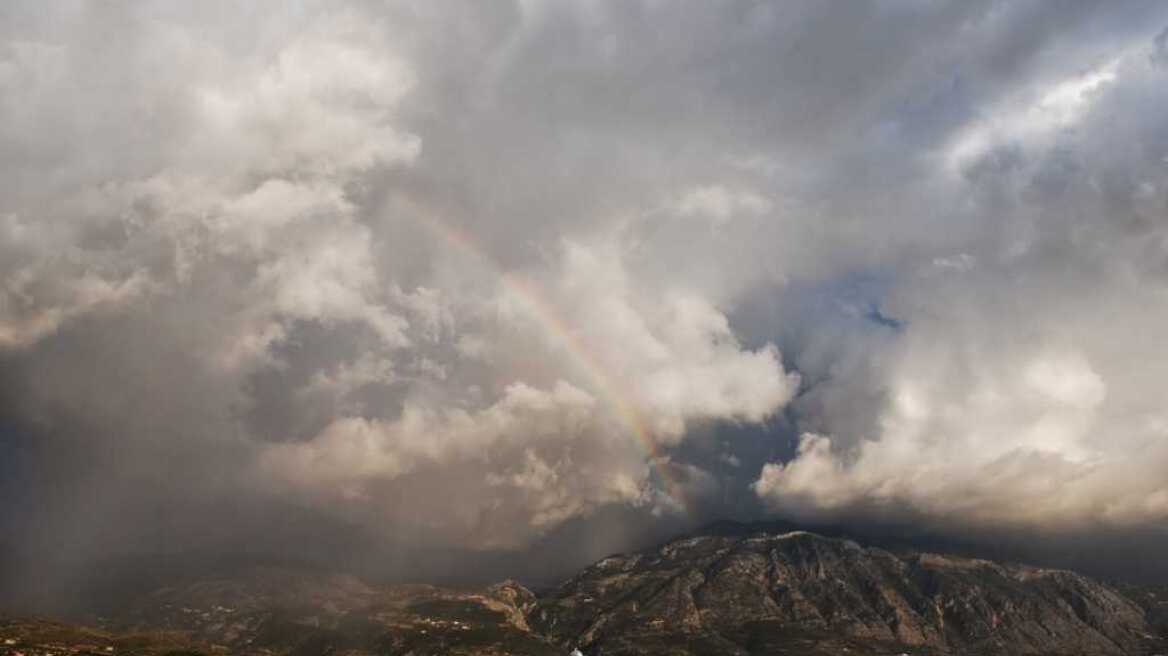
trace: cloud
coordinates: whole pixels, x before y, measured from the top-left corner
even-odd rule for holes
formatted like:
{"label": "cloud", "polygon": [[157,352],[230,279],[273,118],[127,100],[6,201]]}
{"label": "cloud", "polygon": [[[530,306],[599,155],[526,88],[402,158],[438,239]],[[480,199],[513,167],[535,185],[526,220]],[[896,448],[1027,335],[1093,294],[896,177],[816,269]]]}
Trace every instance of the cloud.
{"label": "cloud", "polygon": [[[239,33],[226,32],[218,14],[161,5],[120,10],[64,9],[52,22],[30,17],[19,35],[6,36],[3,78],[5,109],[6,170],[22,181],[5,197],[2,346],[36,384],[21,396],[25,412],[50,405],[92,431],[94,440],[124,449],[129,464],[108,463],[101,476],[126,477],[181,440],[212,469],[220,458],[232,458],[231,475],[217,477],[223,494],[270,495],[386,532],[424,526],[450,543],[516,547],[605,506],[623,505],[676,513],[680,503],[651,479],[649,462],[700,422],[763,423],[792,397],[798,377],[787,373],[773,344],[743,348],[716,302],[684,284],[640,279],[632,269],[622,223],[599,216],[542,239],[537,259],[491,243],[491,230],[518,235],[529,229],[521,219],[496,218],[451,237],[469,217],[459,194],[488,209],[497,187],[491,166],[462,174],[447,168],[490,147],[488,132],[449,151],[459,120],[472,126],[497,120],[493,110],[438,97],[445,83],[474,90],[479,81],[442,68],[400,22],[423,21],[423,33],[439,34],[453,18],[399,6],[381,14],[356,5],[240,17]],[[100,359],[111,382],[107,389],[76,389],[57,383],[85,358]],[[714,212],[766,210],[758,196],[714,191]],[[96,69],[87,56],[96,38],[87,29],[119,44]],[[404,501],[435,485],[445,490],[420,507]],[[128,343],[98,339],[115,324]],[[69,357],[46,357],[67,340]],[[498,134],[526,138],[511,122]],[[149,420],[116,419],[121,412],[149,416]]]}
{"label": "cloud", "polygon": [[[667,498],[676,490],[649,490],[648,467],[656,449],[684,440],[689,424],[714,421],[762,423],[792,398],[798,376],[786,373],[772,344],[753,351],[742,349],[730,330],[726,317],[700,299],[677,292],[656,300],[645,298],[629,280],[614,246],[606,241],[592,246],[566,243],[554,269],[532,277],[546,283],[499,285],[488,303],[496,323],[477,342],[491,345],[491,373],[512,372],[517,378],[492,398],[486,384],[462,394],[445,388],[464,378],[464,368],[481,366],[481,357],[460,347],[475,331],[467,329],[452,346],[456,359],[443,361],[443,374],[406,397],[400,414],[388,420],[342,415],[305,441],[272,444],[262,455],[260,470],[291,487],[328,503],[343,499],[350,508],[364,503],[372,513],[385,506],[377,487],[398,482],[416,471],[435,481],[474,470],[457,485],[474,492],[448,495],[432,504],[445,506],[443,518],[427,518],[485,544],[511,545],[607,504],[624,503],[671,512],[682,511],[684,500]],[[480,517],[505,506],[506,512],[527,514],[477,534]],[[351,379],[353,370],[347,367],[328,379]],[[473,316],[473,311],[455,307],[453,317]]]}
{"label": "cloud", "polygon": [[[80,565],[102,553],[190,544],[212,534],[226,547],[293,548],[256,537],[295,507],[320,537],[343,529],[385,545],[408,535],[414,546],[526,549],[569,529],[597,536],[591,556],[625,547],[658,528],[725,515],[854,516],[875,507],[884,515],[983,526],[1126,526],[1162,519],[1165,418],[1159,407],[1165,272],[1164,10],[1146,3],[789,5],[517,2],[460,8],[406,1],[269,5],[246,10],[220,3],[53,7],[14,1],[0,9],[0,468],[1,525],[25,554],[59,553]],[[324,537],[295,548],[330,550]]]}
{"label": "cloud", "polygon": [[687,193],[677,202],[677,212],[685,216],[696,216],[705,217],[715,226],[725,223],[738,213],[761,213],[769,211],[774,205],[763,197],[748,191],[735,191],[719,185],[697,187]]}
{"label": "cloud", "polygon": [[[1153,336],[1168,328],[1158,302],[1165,292],[1163,237],[1164,170],[1153,163],[1163,144],[1164,121],[1142,110],[1162,94],[1154,80],[1162,76],[1140,56],[1108,67],[1107,88],[1092,86],[1090,106],[1077,115],[1075,129],[1053,134],[1018,134],[1014,158],[1005,163],[987,150],[970,163],[964,190],[973,206],[998,213],[1003,221],[977,253],[936,259],[899,284],[888,307],[905,328],[891,349],[863,358],[883,400],[863,420],[827,417],[817,433],[803,434],[793,460],[764,466],[753,490],[773,508],[798,513],[848,513],[863,508],[925,517],[940,524],[1055,528],[1132,527],[1165,521],[1164,482],[1158,472],[1168,460],[1167,417],[1148,393],[1168,371]],[[846,396],[856,393],[829,380],[823,386]],[[1115,121],[1129,122],[1130,128],[1116,132]]]}
{"label": "cloud", "polygon": [[1036,92],[1027,88],[1024,98],[1004,101],[1003,106],[989,110],[985,119],[977,122],[962,132],[947,150],[946,158],[950,167],[957,170],[970,161],[984,155],[990,149],[1020,142],[1032,146],[1041,139],[1073,127],[1089,109],[1094,99],[1116,80],[1117,72],[1122,60],[1121,56],[1101,64],[1086,72],[1053,82]]}

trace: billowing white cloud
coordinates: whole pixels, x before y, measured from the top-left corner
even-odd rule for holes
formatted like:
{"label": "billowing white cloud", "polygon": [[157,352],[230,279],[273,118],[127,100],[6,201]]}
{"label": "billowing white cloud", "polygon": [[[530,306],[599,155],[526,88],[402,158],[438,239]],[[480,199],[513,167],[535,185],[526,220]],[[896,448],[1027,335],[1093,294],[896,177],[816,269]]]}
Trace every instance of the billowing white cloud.
{"label": "billowing white cloud", "polygon": [[[255,42],[219,32],[218,16],[149,6],[109,13],[98,29],[124,41],[103,69],[88,66],[84,8],[5,43],[3,139],[20,154],[5,161],[24,183],[3,201],[5,286],[0,290],[0,348],[29,357],[73,321],[82,333],[107,310],[134,330],[158,334],[162,314],[194,317],[179,334],[161,340],[199,364],[192,373],[224,393],[199,410],[216,419],[207,430],[243,432],[255,484],[322,511],[381,525],[416,523],[486,545],[516,545],[612,503],[676,509],[670,490],[654,490],[649,469],[658,449],[681,442],[693,422],[764,422],[792,397],[798,378],[785,372],[773,344],[747,350],[738,342],[724,311],[697,289],[640,278],[629,267],[628,235],[602,215],[544,244],[540,262],[523,264],[495,254],[486,239],[491,226],[469,231],[461,248],[443,236],[465,213],[409,179],[420,176],[456,191],[466,180],[423,162],[432,136],[442,159],[462,110],[442,106],[441,125],[427,125],[444,79],[400,22],[428,19],[403,6],[382,15],[359,8],[315,8],[243,20]],[[770,205],[756,194],[712,186],[687,195],[676,211],[701,213],[720,223],[736,212],[763,213]],[[418,476],[451,486],[422,512],[402,502]],[[183,397],[183,386],[158,382],[155,393]],[[407,262],[419,251],[428,257],[419,270]],[[151,352],[133,354],[149,372]],[[494,513],[508,521],[484,523]]]}
{"label": "billowing white cloud", "polygon": [[[515,281],[498,285],[488,303],[496,323],[483,338],[470,330],[458,336],[454,360],[443,360],[444,373],[406,398],[401,414],[387,420],[341,415],[308,440],[270,445],[263,454],[261,469],[286,485],[329,503],[368,504],[373,512],[384,505],[376,490],[418,471],[435,480],[455,474],[473,494],[451,494],[445,500],[450,530],[471,531],[481,519],[466,508],[477,505],[487,512],[503,505],[523,518],[508,524],[492,524],[488,533],[475,536],[482,543],[510,545],[607,504],[624,503],[672,512],[685,510],[677,489],[648,490],[648,467],[656,462],[654,450],[682,441],[691,423],[716,421],[763,422],[792,398],[799,378],[784,371],[773,344],[747,351],[736,341],[725,316],[702,299],[676,292],[650,299],[629,279],[615,245],[606,240],[593,244],[565,243],[552,268],[537,277],[543,284]],[[444,387],[461,384],[465,368],[481,365],[479,353],[466,351],[467,339],[492,345],[489,363],[496,381],[514,377],[494,399],[482,389],[467,395]],[[451,310],[454,320],[474,317],[482,308],[456,308]],[[331,380],[350,380],[356,372],[345,367]],[[408,509],[389,520],[408,520]]]}
{"label": "billowing white cloud", "polygon": [[[997,223],[975,253],[937,257],[900,282],[888,300],[888,309],[903,325],[890,348],[862,358],[869,386],[878,390],[882,401],[862,419],[848,418],[847,400],[831,406],[838,414],[802,436],[792,461],[765,466],[753,490],[773,508],[799,513],[853,513],[867,510],[923,516],[941,524],[1038,527],[1135,526],[1168,520],[1163,471],[1168,462],[1168,416],[1152,391],[1168,373],[1168,358],[1159,342],[1168,327],[1168,314],[1162,311],[1168,280],[1164,277],[1166,169],[1156,165],[1168,124],[1142,109],[1164,100],[1163,75],[1146,56],[1146,47],[1098,71],[1079,76],[1051,90],[1067,112],[1074,108],[1074,130],[1016,132],[1008,144],[987,145],[987,151],[972,154],[959,189],[969,204]],[[856,391],[829,381],[821,393],[854,396]]]}

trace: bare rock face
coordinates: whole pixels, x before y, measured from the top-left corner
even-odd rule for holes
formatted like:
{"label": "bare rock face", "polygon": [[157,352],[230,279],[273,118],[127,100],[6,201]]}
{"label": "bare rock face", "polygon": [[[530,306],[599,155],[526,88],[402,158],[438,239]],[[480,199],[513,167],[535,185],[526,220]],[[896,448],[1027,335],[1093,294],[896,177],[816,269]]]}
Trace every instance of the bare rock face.
{"label": "bare rock face", "polygon": [[514,580],[508,580],[489,587],[483,600],[484,605],[503,613],[514,627],[523,631],[531,631],[526,619],[528,613],[535,608],[537,601],[536,596],[529,590]]}
{"label": "bare rock face", "polygon": [[1151,648],[1144,609],[1108,587],[1071,572],[996,564],[989,561],[923,553],[895,554],[844,540],[797,531],[776,535],[689,537],[640,554],[611,557],[594,564],[541,600],[528,618],[533,629],[566,644],[580,644],[588,654],[786,653],[780,644],[806,643],[803,653],[836,652],[846,649],[854,653],[896,653],[901,650],[931,653],[1089,654],[1130,654]]}

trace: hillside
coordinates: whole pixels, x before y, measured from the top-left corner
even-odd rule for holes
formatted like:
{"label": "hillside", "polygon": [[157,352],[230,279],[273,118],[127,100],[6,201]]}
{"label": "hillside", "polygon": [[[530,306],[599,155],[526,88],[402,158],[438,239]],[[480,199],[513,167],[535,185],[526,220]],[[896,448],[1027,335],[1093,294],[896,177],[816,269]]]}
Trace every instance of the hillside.
{"label": "hillside", "polygon": [[774,534],[693,536],[645,552],[607,558],[588,568],[542,599],[532,617],[533,627],[564,644],[579,644],[597,654],[749,654],[784,653],[783,640],[835,651],[842,648],[899,651],[1036,654],[1135,654],[1155,647],[1143,608],[1114,590],[1075,573],[925,553],[893,553],[811,533],[796,531]]}

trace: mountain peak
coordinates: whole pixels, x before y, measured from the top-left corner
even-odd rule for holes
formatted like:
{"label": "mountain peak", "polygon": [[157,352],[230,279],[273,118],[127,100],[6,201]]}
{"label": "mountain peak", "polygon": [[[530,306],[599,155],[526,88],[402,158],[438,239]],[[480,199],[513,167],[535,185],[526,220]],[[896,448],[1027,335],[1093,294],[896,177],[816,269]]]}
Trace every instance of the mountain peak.
{"label": "mountain peak", "polygon": [[771,653],[753,648],[777,639],[806,640],[808,649],[839,650],[853,641],[897,649],[911,648],[943,652],[1006,650],[1016,653],[1079,653],[1122,654],[1140,650],[1149,631],[1142,609],[1116,591],[1075,573],[924,552],[890,552],[848,539],[804,530],[785,523],[750,524],[719,522],[649,550],[600,560],[542,599],[531,616],[532,627],[562,642],[607,654],[670,653],[667,646],[678,642],[709,644],[712,653],[740,654]]}

